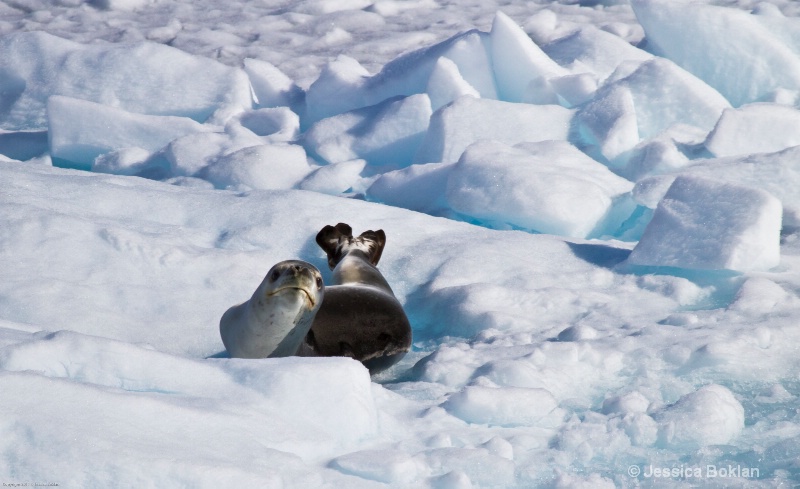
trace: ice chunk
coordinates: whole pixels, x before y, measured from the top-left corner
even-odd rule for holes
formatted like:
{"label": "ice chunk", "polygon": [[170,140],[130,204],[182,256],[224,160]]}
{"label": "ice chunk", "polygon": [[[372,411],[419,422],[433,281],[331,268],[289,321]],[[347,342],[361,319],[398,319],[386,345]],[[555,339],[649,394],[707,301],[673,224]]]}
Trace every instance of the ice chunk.
{"label": "ice chunk", "polygon": [[445,162],[456,162],[466,147],[480,139],[492,139],[508,144],[568,139],[573,111],[557,105],[543,105],[519,104],[465,96],[435,112],[431,118],[429,129],[414,159],[414,163]]}
{"label": "ice chunk", "polygon": [[603,165],[593,160],[566,142],[550,141],[533,144],[522,144],[513,148],[498,142],[482,141],[469,147],[452,170],[447,183],[447,201],[454,210],[477,219],[505,223],[518,227],[545,233],[576,237],[586,237],[598,232],[616,199],[632,189],[633,184],[613,174]]}
{"label": "ice chunk", "polygon": [[444,196],[448,177],[454,165],[453,163],[427,163],[429,164],[413,165],[403,169],[385,173],[379,176],[366,191],[369,199],[395,206],[423,212],[433,213],[446,207]]}
{"label": "ice chunk", "polygon": [[277,108],[269,108],[247,111],[238,116],[237,120],[241,125],[259,136],[262,136],[266,142],[289,142],[294,141],[298,138],[300,131],[300,123],[299,118],[296,113],[285,107],[279,107]]}
{"label": "ice chunk", "polygon": [[636,16],[645,31],[649,50],[672,60],[716,89],[736,107],[752,102],[758,101],[778,89],[800,90],[800,59],[795,48],[788,46],[780,36],[776,34],[762,22],[763,17],[753,15],[739,9],[718,7],[697,2],[668,0],[630,0]]}
{"label": "ice chunk", "polygon": [[654,418],[659,422],[659,442],[667,446],[694,449],[710,445],[727,444],[739,435],[744,427],[744,409],[729,389],[712,383],[682,397],[675,403],[654,414]]}
{"label": "ice chunk", "polygon": [[301,2],[295,7],[296,11],[306,14],[313,15],[321,15],[350,10],[354,10],[358,11],[367,7],[371,4],[371,0],[306,0]]}
{"label": "ice chunk", "polygon": [[767,192],[752,188],[689,175],[682,175],[677,177],[658,206],[641,239],[628,258],[629,264],[640,265],[700,269],[722,269],[739,271],[766,270],[778,265],[780,260],[780,238],[782,207],[780,201]]}
{"label": "ice chunk", "polygon": [[709,135],[705,145],[712,154],[719,157],[755,153],[767,153],[776,152],[792,146],[800,145],[800,110],[775,104],[764,103],[746,104],[738,109],[729,109],[724,111],[715,128]]}
{"label": "ice chunk", "polygon": [[238,187],[242,186],[254,189],[287,189],[292,188],[311,172],[311,168],[308,164],[305,152],[301,146],[288,144],[273,144],[248,147],[224,156],[207,167],[201,174],[205,178],[211,182],[218,188]]}
{"label": "ice chunk", "polygon": [[254,135],[251,140],[244,142],[242,147],[238,141],[234,142],[229,134],[225,133],[211,132],[212,133],[192,134],[173,140],[161,153],[166,160],[170,169],[170,174],[174,176],[193,176],[219,157],[226,153],[235,151],[244,147],[264,144],[261,140]]}
{"label": "ice chunk", "polygon": [[80,168],[89,169],[96,158],[104,153],[125,148],[135,147],[154,152],[160,149],[175,139],[188,134],[209,131],[208,127],[184,117],[142,115],[95,103],[61,96],[50,97],[47,107],[48,111],[50,150],[52,157],[67,161]]}
{"label": "ice chunk", "polygon": [[134,11],[153,3],[154,0],[95,0],[92,4],[97,7],[108,10],[127,11]]}
{"label": "ice chunk", "polygon": [[549,85],[556,94],[559,100],[559,103],[567,107],[572,107],[580,105],[590,100],[594,95],[598,87],[598,83],[597,79],[594,75],[587,73],[579,73],[581,74],[569,75],[549,80]]}
{"label": "ice chunk", "polygon": [[599,80],[606,80],[623,63],[641,63],[653,58],[653,55],[637,48],[614,34],[602,30],[592,25],[583,26],[572,33],[546,45],[542,48],[553,60],[564,66],[571,66],[577,71],[587,70],[596,75]]}
{"label": "ice chunk", "polygon": [[470,423],[485,424],[500,426],[529,426],[534,425],[557,408],[558,403],[550,392],[545,389],[513,387],[500,388],[474,385],[466,387],[460,391],[450,396],[443,406],[450,413]]}
{"label": "ice chunk", "polygon": [[320,120],[355,109],[369,105],[362,91],[363,86],[371,74],[356,60],[344,55],[339,55],[336,59],[328,63],[322,70],[316,81],[310,86],[306,96],[306,118],[303,123],[309,125]]}
{"label": "ice chunk", "polygon": [[148,159],[152,156],[152,152],[141,148],[133,147],[128,147],[109,152],[99,156],[94,160],[91,166],[91,171],[96,172],[123,175],[135,175],[139,174],[146,169]]}
{"label": "ice chunk", "polygon": [[[624,86],[611,86],[606,89],[594,100],[588,103],[579,110],[575,117],[579,125],[582,136],[591,144],[596,145],[599,152],[598,159],[604,159],[613,163],[618,157],[623,156],[639,142],[639,136],[634,99],[630,89]],[[611,166],[621,166],[620,162]]]}
{"label": "ice chunk", "polygon": [[493,74],[486,46],[488,34],[473,30],[452,37],[438,44],[403,55],[386,64],[380,72],[372,76],[356,61],[351,58],[341,56],[324,68],[318,79],[310,86],[306,96],[306,117],[304,124],[309,125],[322,119],[359,108],[374,105],[390,98],[424,93],[439,58],[443,56],[454,62],[464,80],[486,98],[497,98]]}
{"label": "ice chunk", "polygon": [[718,92],[696,77],[668,60],[656,58],[644,63],[629,76],[618,82],[630,88],[633,94],[637,110],[637,121],[642,139],[647,139],[660,133],[676,123],[688,124],[709,131],[714,127],[723,110],[731,106]]}
{"label": "ice chunk", "polygon": [[[313,358],[290,357],[277,360],[269,359],[254,361],[235,359],[223,361],[222,367],[237,383],[262,395],[278,406],[284,416],[295,422],[305,424],[319,430],[323,438],[334,435],[340,443],[352,444],[372,435],[377,429],[377,410],[368,371],[357,361],[341,357]],[[301,409],[292,407],[306,405]]]}
{"label": "ice chunk", "polygon": [[422,468],[420,463],[404,451],[385,449],[381,450],[366,450],[352,453],[338,457],[331,462],[332,467],[346,474],[354,475],[366,479],[392,484],[408,485],[419,477],[419,473]]}
{"label": "ice chunk", "polygon": [[616,167],[627,161],[628,153],[639,141],[653,138],[676,124],[692,125],[708,132],[713,128],[723,110],[731,106],[720,94],[692,75],[668,60],[657,58],[644,63],[629,76],[600,88],[595,98],[578,112],[577,119],[589,141],[597,145],[602,155]]}
{"label": "ice chunk", "polygon": [[547,56],[513,20],[499,10],[495,15],[490,34],[491,60],[497,85],[498,99],[511,102],[520,102],[526,99],[528,87],[533,80],[547,80],[554,77],[568,75],[568,71],[560,66]]}
{"label": "ice chunk", "polygon": [[174,48],[149,42],[134,44],[104,44],[82,45],[42,32],[20,32],[3,37],[0,41],[0,59],[4,60],[4,70],[0,80],[3,92],[7,94],[0,113],[0,127],[12,130],[46,128],[45,104],[51,95],[61,95],[86,100],[140,114],[183,116],[202,122],[217,111],[238,110],[252,106],[249,82],[244,72],[209,59],[191,55]]}
{"label": "ice chunk", "polygon": [[646,413],[650,405],[650,401],[641,393],[637,391],[633,391],[624,395],[611,397],[604,400],[602,406],[602,412],[606,414],[611,414],[618,413],[622,414],[637,413]]}
{"label": "ice chunk", "polygon": [[315,170],[300,182],[297,188],[334,195],[343,193],[350,190],[357,191],[362,189],[357,186],[361,180],[361,173],[367,165],[366,160],[351,160],[323,166]]}
{"label": "ice chunk", "polygon": [[374,165],[390,165],[406,166],[411,164],[414,155],[421,143],[430,120],[431,112],[430,100],[425,93],[406,97],[390,99],[375,106],[362,108],[317,122],[304,134],[304,144],[311,154],[318,155],[327,162],[334,163],[356,159],[363,159]]}
{"label": "ice chunk", "polygon": [[509,460],[491,453],[487,450],[482,448],[467,448],[443,447],[424,452],[424,459],[434,474],[445,474],[431,479],[433,489],[471,489],[475,487],[513,487],[515,480],[515,464]]}
{"label": "ice chunk", "polygon": [[747,279],[737,293],[732,303],[728,306],[728,310],[742,313],[755,315],[762,314],[770,314],[779,304],[789,302],[796,298],[790,296],[783,287],[769,279],[760,277],[753,277]]}
{"label": "ice chunk", "polygon": [[[678,170],[682,173],[711,178],[721,181],[758,188],[766,191],[781,200],[784,209],[783,220],[784,224],[790,226],[800,226],[800,194],[796,191],[800,183],[800,147],[792,147],[780,152],[698,160],[693,160],[691,165]],[[676,175],[674,173],[644,178],[638,182],[634,190],[634,196],[638,202],[653,209],[666,192]]]}
{"label": "ice chunk", "polygon": [[243,61],[244,69],[248,76],[259,106],[267,108],[274,107],[289,107],[296,108],[305,96],[303,92],[292,80],[276,67],[269,62],[257,59],[248,58]]}
{"label": "ice chunk", "polygon": [[624,165],[614,168],[619,174],[629,179],[636,181],[649,175],[660,174],[677,171],[692,164],[690,158],[696,156],[708,136],[708,132],[694,126],[682,124],[676,124],[654,138],[641,142],[629,152],[629,159]]}
{"label": "ice chunk", "polygon": [[440,57],[437,61],[431,73],[426,90],[431,100],[432,110],[437,110],[441,107],[450,103],[463,95],[470,95],[476,98],[480,98],[479,92],[462,78],[457,66],[453,61],[446,57]]}

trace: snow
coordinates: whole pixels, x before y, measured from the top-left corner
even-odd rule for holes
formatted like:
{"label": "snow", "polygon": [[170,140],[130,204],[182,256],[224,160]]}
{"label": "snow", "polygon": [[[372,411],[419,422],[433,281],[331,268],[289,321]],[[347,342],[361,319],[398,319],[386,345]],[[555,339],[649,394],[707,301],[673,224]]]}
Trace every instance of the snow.
{"label": "snow", "polygon": [[552,140],[568,140],[573,111],[557,105],[540,105],[508,102],[478,98],[467,95],[459,98],[452,103],[436,111],[430,118],[430,126],[414,158],[414,163],[455,162],[469,145],[483,139],[489,139],[511,144]]}
{"label": "snow", "polygon": [[446,198],[451,209],[480,221],[495,222],[544,233],[584,238],[590,235],[612,234],[622,222],[603,223],[615,204],[615,199],[621,200],[632,187],[631,183],[615,175],[606,167],[590,158],[565,141],[550,141],[517,145],[513,148],[495,141],[481,141],[468,147],[450,173],[447,183]]}
{"label": "snow", "polygon": [[305,147],[324,161],[330,163],[338,163],[355,159],[363,159],[374,165],[390,165],[405,166],[410,165],[419,146],[427,130],[432,111],[430,98],[425,93],[397,99],[391,98],[375,106],[367,107],[324,119],[312,125],[305,134],[304,141]]}
{"label": "snow", "polygon": [[65,165],[89,170],[96,158],[109,152],[132,148],[140,148],[152,154],[174,140],[188,134],[206,131],[204,126],[188,118],[171,116],[158,116],[135,114],[116,108],[87,101],[60,96],[53,96],[48,99],[47,109],[48,119],[50,151],[51,156],[65,161]]}
{"label": "snow", "polygon": [[[800,110],[775,104],[758,103],[745,105],[737,109],[725,109],[705,143],[706,148],[716,157],[722,157],[758,153],[773,153],[792,147],[800,145],[800,139],[797,135],[800,131]],[[751,133],[752,138],[742,138],[741,134],[748,131],[760,131],[756,133]]]}
{"label": "snow", "polygon": [[4,103],[0,125],[7,130],[46,128],[46,102],[51,95],[61,95],[93,102],[141,114],[181,116],[204,122],[217,111],[226,112],[250,106],[251,102],[249,82],[244,72],[205,58],[189,55],[177,49],[155,43],[80,45],[43,32],[19,32],[4,37],[0,43],[0,55],[5,61],[6,68],[3,77],[3,91],[9,93],[9,101]]}
{"label": "snow", "polygon": [[744,426],[744,408],[729,390],[722,386],[710,384],[682,397],[675,403],[654,414],[659,423],[659,442],[665,445],[702,446],[709,444],[726,444],[739,435]]}
{"label": "snow", "polygon": [[[800,3],[783,0],[574,0],[486,2],[445,0],[301,0],[228,3],[126,0],[41,2],[0,3],[0,270],[0,482],[85,487],[407,487],[440,488],[791,486],[799,479],[800,419],[797,414],[800,289],[800,142],[796,139],[800,92]],[[379,266],[411,320],[413,350],[392,369],[374,376],[350,358],[229,359],[218,335],[223,311],[250,296],[273,264],[286,259],[308,260],[330,278],[325,256],[313,240],[320,228],[338,222],[387,232],[387,245]],[[673,476],[671,471],[692,469],[702,476]],[[713,477],[707,467],[728,471]]]}
{"label": "snow", "polygon": [[675,179],[660,202],[642,237],[628,258],[629,263],[635,265],[744,271],[757,270],[768,270],[780,264],[780,239],[782,208],[780,200],[765,191],[682,174]]}
{"label": "snow", "polygon": [[[769,17],[766,23],[760,22],[764,17],[741,10],[721,7],[691,0],[631,0],[631,4],[646,33],[649,50],[672,60],[716,89],[736,107],[771,96],[777,90],[798,90],[800,86],[800,61],[797,57],[798,49],[795,39],[787,39],[782,35],[796,26],[796,19]],[[786,24],[785,29],[775,28]]]}
{"label": "snow", "polygon": [[498,94],[503,101],[520,102],[532,99],[544,100],[546,94],[528,92],[532,82],[541,81],[546,84],[549,78],[566,75],[567,71],[549,58],[511,18],[501,12],[495,16],[490,33],[491,52],[493,67],[498,86]]}
{"label": "snow", "polygon": [[591,144],[598,145],[602,156],[614,167],[624,166],[634,147],[641,142],[655,138],[677,124],[693,126],[707,133],[713,129],[722,112],[731,106],[721,95],[701,81],[668,60],[656,58],[644,62],[632,73],[618,81],[610,81],[601,88],[591,102],[583,106],[576,116]]}

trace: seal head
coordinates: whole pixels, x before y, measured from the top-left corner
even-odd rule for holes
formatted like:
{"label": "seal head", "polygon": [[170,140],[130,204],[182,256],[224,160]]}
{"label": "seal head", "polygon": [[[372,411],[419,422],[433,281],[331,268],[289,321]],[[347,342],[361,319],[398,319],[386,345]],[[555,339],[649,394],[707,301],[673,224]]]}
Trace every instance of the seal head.
{"label": "seal head", "polygon": [[324,284],[319,270],[307,262],[296,260],[286,260],[278,263],[271,268],[253,295],[248,301],[230,308],[223,315],[220,321],[220,333],[224,344],[231,357],[242,358],[258,358],[290,356],[295,354],[309,330],[315,315],[321,306],[324,296]]}

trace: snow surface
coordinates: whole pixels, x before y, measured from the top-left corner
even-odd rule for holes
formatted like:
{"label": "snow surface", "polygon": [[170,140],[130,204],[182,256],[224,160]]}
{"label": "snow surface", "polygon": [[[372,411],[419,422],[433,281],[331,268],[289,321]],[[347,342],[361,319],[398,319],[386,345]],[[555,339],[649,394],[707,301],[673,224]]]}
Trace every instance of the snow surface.
{"label": "snow surface", "polygon": [[[800,167],[800,3],[787,0],[582,0],[488,2],[473,0],[300,0],[227,3],[176,0],[22,1],[0,3],[0,392],[0,483],[69,487],[572,487],[788,487],[800,482],[800,356]],[[389,240],[379,267],[408,313],[414,332],[413,350],[397,366],[372,378],[360,364],[344,358],[229,359],[223,351],[217,324],[225,309],[248,298],[274,262],[295,258],[310,261],[331,277],[314,237],[322,226],[347,221],[356,231],[383,228]]]}

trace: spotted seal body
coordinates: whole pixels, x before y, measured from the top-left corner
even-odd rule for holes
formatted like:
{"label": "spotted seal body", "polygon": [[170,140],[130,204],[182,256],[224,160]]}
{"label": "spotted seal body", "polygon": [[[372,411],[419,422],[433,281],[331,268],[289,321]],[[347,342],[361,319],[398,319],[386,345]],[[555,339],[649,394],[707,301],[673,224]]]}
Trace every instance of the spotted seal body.
{"label": "spotted seal body", "polygon": [[333,270],[332,281],[325,287],[325,297],[303,345],[297,354],[308,356],[346,356],[359,360],[373,373],[387,368],[399,361],[410,349],[412,337],[411,327],[406,315],[388,283],[377,268],[386,240],[383,230],[366,231],[357,237],[353,237],[351,227],[343,222],[333,226],[326,226],[317,234],[316,241],[327,254],[329,267]]}
{"label": "spotted seal body", "polygon": [[287,260],[273,266],[253,295],[248,301],[230,308],[224,313],[220,321],[220,332],[223,343],[231,357],[240,358],[259,358],[292,356],[297,353],[310,329],[316,313],[322,304],[325,290],[321,274],[315,266],[299,260]]}

